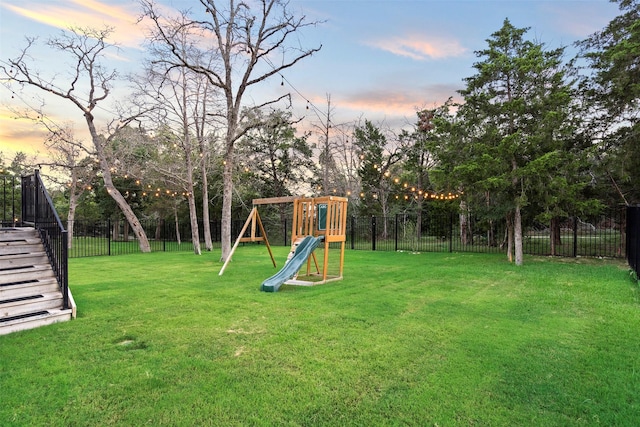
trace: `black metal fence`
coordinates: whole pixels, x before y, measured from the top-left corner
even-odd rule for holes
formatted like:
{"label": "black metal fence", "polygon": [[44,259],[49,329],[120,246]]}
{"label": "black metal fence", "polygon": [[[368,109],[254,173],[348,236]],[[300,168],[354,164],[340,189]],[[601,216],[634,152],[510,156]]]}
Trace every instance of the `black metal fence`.
{"label": "black metal fence", "polygon": [[627,227],[626,256],[629,264],[635,274],[636,279],[640,281],[640,205],[627,207]]}
{"label": "black metal fence", "polygon": [[[419,222],[415,216],[397,215],[391,218],[369,217],[351,217],[348,229],[348,242],[351,249],[424,252],[469,252],[500,253],[506,251],[507,239],[506,227],[503,221],[484,221],[471,218],[465,220],[454,214],[424,216]],[[523,250],[525,254],[547,256],[552,255],[570,257],[624,257],[626,241],[625,232],[625,209],[615,209],[595,217],[582,219],[576,217],[567,219],[559,224],[555,233],[547,226],[528,227],[523,234]],[[552,245],[552,234],[555,238]]]}
{"label": "black metal fence", "polygon": [[[505,253],[507,242],[504,220],[483,220],[471,217],[465,219],[456,214],[428,213],[421,218],[406,214],[401,214],[390,217],[350,217],[347,226],[347,248],[354,250],[432,252],[468,252]],[[527,227],[523,234],[523,249],[526,254],[546,256],[627,258],[631,266],[638,270],[638,230],[637,207],[612,209],[599,215],[581,218],[568,218],[559,223],[553,233],[549,226],[539,224]],[[95,221],[78,220],[67,224],[73,238],[69,248],[69,257],[82,257],[138,253],[140,249],[135,235],[125,220]],[[153,251],[193,251],[189,223],[150,220],[142,222]],[[20,196],[20,184],[14,178],[5,177],[3,181],[2,204],[2,226],[20,223]],[[264,215],[262,219],[271,245],[289,246],[291,219]],[[210,222],[211,236],[216,249],[221,245],[221,224],[218,219]],[[231,235],[235,240],[246,219],[233,220]],[[203,226],[199,224],[200,236],[203,236]]]}
{"label": "black metal fence", "polygon": [[1,193],[0,192],[2,214],[1,225],[3,227],[10,227],[15,225],[21,218],[21,178],[9,175],[4,175],[0,177]]}
{"label": "black metal fence", "polygon": [[[396,215],[392,217],[350,217],[347,226],[347,248],[354,250],[433,252],[467,252],[502,253],[506,251],[507,239],[504,221],[491,221],[468,218],[462,221],[459,215],[451,214],[426,215],[420,220],[410,215]],[[616,209],[590,218],[570,218],[559,223],[555,233],[549,228],[542,225],[527,228],[523,234],[523,250],[525,254],[545,256],[623,258],[627,252],[626,209]],[[73,221],[73,239],[70,251],[70,257],[126,254],[139,252],[138,243],[125,221]],[[189,224],[178,224],[160,221],[142,221],[143,226],[149,239],[152,251],[193,251]],[[290,246],[290,218],[283,219],[262,218],[271,246]],[[221,235],[221,222],[217,220],[209,223],[215,248],[220,247]],[[237,237],[245,221],[240,219],[232,222],[232,240]],[[198,228],[202,237],[203,228],[201,223]]]}

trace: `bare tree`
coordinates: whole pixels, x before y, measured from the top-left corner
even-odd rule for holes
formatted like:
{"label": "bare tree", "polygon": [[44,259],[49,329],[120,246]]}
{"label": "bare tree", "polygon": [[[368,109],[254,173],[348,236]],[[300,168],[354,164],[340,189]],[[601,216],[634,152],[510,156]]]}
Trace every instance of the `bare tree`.
{"label": "bare tree", "polygon": [[137,237],[142,252],[150,252],[151,250],[146,234],[137,217],[123,196],[113,183],[110,164],[105,153],[105,148],[120,129],[135,120],[135,117],[114,119],[106,125],[106,137],[98,132],[94,113],[98,105],[110,95],[112,86],[117,76],[116,70],[105,70],[101,62],[107,50],[114,47],[106,41],[114,29],[108,27],[101,30],[86,28],[73,28],[68,32],[63,32],[60,36],[50,38],[46,43],[51,49],[69,58],[71,65],[68,70],[69,74],[66,80],[60,73],[46,78],[40,71],[30,69],[30,50],[35,46],[36,39],[28,37],[26,46],[18,57],[8,61],[9,67],[2,65],[0,68],[9,81],[36,88],[46,93],[69,102],[81,111],[89,131],[106,189],[124,215]]}
{"label": "bare tree", "polygon": [[335,167],[334,181],[343,194],[347,195],[351,200],[358,200],[362,187],[358,171],[362,162],[362,159],[359,154],[359,149],[354,142],[354,128],[338,134],[335,140],[335,149],[334,153]]}
{"label": "bare tree", "polygon": [[289,10],[287,1],[281,0],[259,0],[252,3],[230,0],[224,8],[218,0],[199,0],[207,14],[206,19],[194,19],[187,25],[194,31],[202,31],[209,36],[204,38],[212,41],[210,48],[218,54],[219,61],[213,66],[195,61],[191,56],[184,56],[171,32],[165,31],[164,20],[151,0],[141,0],[144,14],[154,22],[159,37],[170,47],[174,57],[171,65],[178,67],[186,67],[207,77],[209,84],[221,90],[224,95],[225,107],[220,115],[225,126],[223,157],[223,196],[221,242],[222,249],[221,260],[225,262],[231,251],[231,214],[233,191],[234,152],[236,142],[256,124],[248,120],[247,112],[275,104],[285,99],[291,99],[288,95],[274,98],[249,106],[243,103],[249,89],[293,66],[303,59],[319,51],[321,47],[310,49],[288,47],[288,43],[302,29],[317,22],[307,22],[305,17],[296,17]]}
{"label": "bare tree", "polygon": [[208,178],[210,159],[210,147],[208,143],[213,140],[214,131],[207,131],[209,124],[207,120],[208,116],[208,100],[210,97],[211,87],[201,80],[199,82],[200,87],[198,91],[201,95],[200,102],[196,104],[196,108],[194,112],[194,116],[195,134],[197,139],[199,155],[200,172],[202,199],[202,211],[203,231],[205,242],[205,249],[212,252],[213,246],[211,235],[209,201]]}
{"label": "bare tree", "polygon": [[[360,207],[361,214],[389,216],[390,212],[393,183],[389,178],[397,174],[401,162],[405,156],[407,151],[406,141],[396,136],[388,129],[382,129],[366,119],[364,125],[356,127],[354,133],[354,143],[357,147],[361,160],[358,171],[364,195],[372,197],[362,200]],[[388,235],[386,220],[384,224],[383,237]]]}
{"label": "bare tree", "polygon": [[[92,164],[94,159],[92,154],[82,142],[75,138],[72,126],[54,127],[48,124],[49,136],[45,142],[50,154],[51,163],[47,164],[55,172],[61,173],[60,178],[55,174],[48,178],[54,181],[64,185],[69,193],[69,204],[67,216],[68,248],[72,248],[73,242],[75,215],[79,199],[86,190],[88,184],[95,176],[96,171]],[[66,183],[60,181],[60,179],[69,179]]]}
{"label": "bare tree", "polygon": [[145,75],[139,79],[139,94],[144,103],[156,104],[154,119],[156,126],[166,126],[173,130],[176,138],[175,146],[180,150],[175,160],[182,162],[183,168],[177,170],[179,175],[171,178],[180,182],[188,200],[194,253],[201,254],[197,211],[195,201],[195,186],[196,174],[199,170],[202,190],[202,205],[204,232],[206,249],[212,251],[212,246],[210,227],[208,184],[209,148],[210,135],[216,130],[210,113],[223,109],[215,104],[216,88],[209,84],[205,75],[183,66],[175,66],[172,50],[179,49],[181,57],[188,58],[195,63],[204,64],[211,69],[217,58],[216,51],[204,50],[199,47],[203,45],[202,32],[195,32],[185,11],[176,16],[164,18],[163,31],[170,35],[174,45],[169,46],[156,28],[149,35],[149,55],[153,59],[146,68]]}
{"label": "bare tree", "polygon": [[330,181],[331,171],[334,167],[334,162],[331,144],[330,135],[332,124],[331,118],[334,109],[331,106],[331,98],[330,94],[326,94],[327,106],[326,115],[323,117],[318,116],[320,119],[320,123],[313,125],[320,135],[319,146],[320,150],[319,161],[321,167],[322,181],[322,189],[323,193],[327,194],[331,185]]}
{"label": "bare tree", "polygon": [[74,231],[75,212],[77,208],[79,199],[85,191],[87,186],[95,176],[96,169],[93,167],[95,158],[92,151],[84,145],[84,143],[75,137],[72,122],[60,125],[47,119],[44,110],[45,105],[43,104],[38,107],[22,110],[11,108],[16,117],[29,120],[49,132],[44,144],[49,153],[47,162],[33,160],[26,163],[30,168],[47,166],[53,172],[46,175],[47,180],[67,189],[69,196],[69,203],[67,215],[68,248],[72,248]]}

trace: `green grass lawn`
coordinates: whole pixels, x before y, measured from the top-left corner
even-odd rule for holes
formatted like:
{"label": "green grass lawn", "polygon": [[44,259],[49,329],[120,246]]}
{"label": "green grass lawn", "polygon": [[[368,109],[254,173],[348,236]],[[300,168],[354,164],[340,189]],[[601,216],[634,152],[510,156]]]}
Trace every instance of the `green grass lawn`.
{"label": "green grass lawn", "polygon": [[[77,320],[0,337],[0,426],[106,426],[110,425],[225,426],[374,426],[395,425],[438,426],[633,426],[640,420],[640,306],[638,285],[630,279],[628,269],[618,261],[575,259],[526,258],[521,268],[506,263],[505,255],[346,251],[344,280],[313,287],[283,286],[278,293],[260,293],[261,281],[275,273],[265,247],[240,247],[223,276],[219,276],[219,251],[198,256],[185,252],[71,259],[70,285],[79,308]],[[288,248],[274,247],[278,262],[285,258]]]}

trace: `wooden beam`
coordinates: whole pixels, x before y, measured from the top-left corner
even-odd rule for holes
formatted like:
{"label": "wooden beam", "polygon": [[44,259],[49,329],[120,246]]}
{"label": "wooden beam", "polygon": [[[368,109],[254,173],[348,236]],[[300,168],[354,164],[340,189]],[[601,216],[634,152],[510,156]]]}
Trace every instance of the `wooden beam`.
{"label": "wooden beam", "polygon": [[297,197],[293,196],[287,196],[283,197],[263,198],[257,199],[253,199],[252,203],[255,205],[276,204],[285,203],[293,203],[294,201]]}

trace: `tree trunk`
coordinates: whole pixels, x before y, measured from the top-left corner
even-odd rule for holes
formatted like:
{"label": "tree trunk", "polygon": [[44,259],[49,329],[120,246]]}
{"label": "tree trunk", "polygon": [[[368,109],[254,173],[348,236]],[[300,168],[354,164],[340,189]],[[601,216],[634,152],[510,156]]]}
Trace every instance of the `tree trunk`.
{"label": "tree trunk", "polygon": [[461,244],[465,245],[469,244],[470,228],[469,214],[469,210],[466,201],[461,200],[460,205],[459,222],[460,220],[460,234]]}
{"label": "tree trunk", "polygon": [[415,234],[418,241],[421,237],[422,221],[422,210],[421,195],[419,195],[418,203],[418,207],[416,217],[416,227]]}
{"label": "tree trunk", "polygon": [[[424,201],[424,193],[419,190],[417,197],[417,206],[416,229],[416,239],[420,240],[422,233],[422,217]],[[422,171],[424,166],[425,160],[425,156],[423,151],[420,157],[420,164],[419,166],[420,170],[418,174],[417,189],[423,189],[424,185],[423,175]]]}
{"label": "tree trunk", "polygon": [[506,223],[507,221],[507,254],[509,262],[513,262],[514,242],[514,224],[512,214],[510,211],[507,215]]}
{"label": "tree trunk", "polygon": [[199,238],[199,232],[197,215],[196,211],[195,198],[191,192],[188,196],[189,212],[191,228],[191,232],[193,248],[196,255],[201,255],[201,250]]}
{"label": "tree trunk", "polygon": [[126,200],[114,185],[112,179],[111,170],[104,152],[102,144],[102,138],[98,135],[93,122],[93,117],[89,114],[85,114],[86,119],[94,145],[102,174],[105,187],[108,193],[116,203],[133,230],[138,241],[141,252],[146,253],[151,252],[151,248],[145,232],[137,217]]}
{"label": "tree trunk", "polygon": [[137,217],[120,192],[115,187],[112,182],[110,173],[106,175],[103,170],[103,177],[107,190],[120,209],[133,230],[138,241],[141,252],[146,253],[151,252],[151,250],[149,242],[145,232]]}
{"label": "tree trunk", "polygon": [[73,245],[74,226],[75,218],[75,213],[77,202],[77,197],[74,197],[72,193],[70,196],[70,204],[67,219],[67,228],[68,240],[67,245],[68,249],[71,249]]}
{"label": "tree trunk", "polygon": [[174,222],[176,234],[176,240],[178,245],[181,245],[181,238],[179,222],[178,216],[177,205],[174,205]]}
{"label": "tree trunk", "polygon": [[520,267],[523,263],[523,239],[522,230],[521,209],[518,203],[515,208],[514,221],[515,258],[515,264]]}
{"label": "tree trunk", "polygon": [[194,191],[193,168],[193,164],[191,160],[191,149],[190,138],[188,134],[186,118],[185,116],[185,131],[183,143],[185,147],[184,155],[185,155],[186,180],[187,194],[192,241],[194,253],[197,255],[201,255],[201,250],[200,243],[198,222]]}
{"label": "tree trunk", "polygon": [[205,244],[205,251],[212,251],[213,247],[211,234],[209,205],[208,186],[207,171],[206,164],[203,160],[201,167],[202,181],[202,207],[203,229]]}
{"label": "tree trunk", "polygon": [[71,181],[69,203],[69,208],[67,216],[67,226],[68,240],[67,245],[68,249],[72,248],[73,237],[74,233],[74,228],[75,214],[78,202],[78,196],[77,191],[78,181],[76,171],[72,169],[71,177]]}
{"label": "tree trunk", "polygon": [[489,220],[489,227],[487,231],[487,241],[489,246],[493,247],[497,246],[497,242],[495,230],[495,224],[493,220]]}
{"label": "tree trunk", "polygon": [[161,231],[162,233],[163,220],[162,218],[158,218],[156,225],[155,235],[155,239],[158,241],[159,241],[163,238],[162,237]]}
{"label": "tree trunk", "polygon": [[232,175],[232,160],[231,156],[227,156],[223,169],[223,203],[221,217],[221,262],[226,262],[227,259],[231,252],[231,221],[232,199],[233,186]]}

